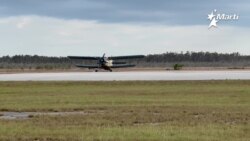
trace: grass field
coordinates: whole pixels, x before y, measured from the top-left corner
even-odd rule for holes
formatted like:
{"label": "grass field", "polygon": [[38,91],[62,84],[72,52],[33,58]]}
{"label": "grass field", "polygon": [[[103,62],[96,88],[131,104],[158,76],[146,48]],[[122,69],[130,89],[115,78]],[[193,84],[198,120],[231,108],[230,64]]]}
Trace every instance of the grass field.
{"label": "grass field", "polygon": [[250,81],[173,81],[171,82],[0,82],[0,111],[83,111],[89,114],[83,115],[45,116],[35,116],[29,119],[23,120],[0,120],[0,140],[42,140],[47,141],[56,140],[63,140],[67,141],[72,140],[101,141],[166,141],[178,141],[250,141]]}

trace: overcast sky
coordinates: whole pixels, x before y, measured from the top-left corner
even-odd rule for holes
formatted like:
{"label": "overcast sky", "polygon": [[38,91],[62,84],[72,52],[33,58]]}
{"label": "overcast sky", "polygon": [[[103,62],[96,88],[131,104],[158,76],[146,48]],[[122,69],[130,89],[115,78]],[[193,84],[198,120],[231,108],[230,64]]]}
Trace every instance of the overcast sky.
{"label": "overcast sky", "polygon": [[[0,0],[0,56],[7,55],[24,54],[54,56],[81,55],[101,55],[106,52],[108,55],[149,54],[162,53],[171,51],[175,52],[186,51],[198,51],[223,52],[227,53],[234,52],[250,55],[250,2],[246,0],[209,0],[205,1],[199,0]],[[240,15],[238,20],[219,21],[217,28],[207,29],[210,21],[206,18],[215,8],[218,13],[235,14]]]}

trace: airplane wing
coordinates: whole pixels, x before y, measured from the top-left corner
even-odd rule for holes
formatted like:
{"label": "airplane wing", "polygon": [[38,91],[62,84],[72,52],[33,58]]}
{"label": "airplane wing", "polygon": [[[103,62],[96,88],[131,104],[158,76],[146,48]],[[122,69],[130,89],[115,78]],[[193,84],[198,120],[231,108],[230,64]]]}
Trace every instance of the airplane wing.
{"label": "airplane wing", "polygon": [[99,65],[80,65],[76,64],[77,67],[84,68],[99,68]]}
{"label": "airplane wing", "polygon": [[68,58],[73,59],[87,60],[99,60],[100,58],[101,57],[97,57],[85,56],[68,56]]}
{"label": "airplane wing", "polygon": [[122,68],[131,67],[135,67],[135,65],[125,64],[127,65],[114,65],[110,67],[112,68]]}
{"label": "airplane wing", "polygon": [[119,56],[107,57],[112,60],[125,59],[136,59],[143,58],[146,56],[142,55],[134,55],[130,56]]}

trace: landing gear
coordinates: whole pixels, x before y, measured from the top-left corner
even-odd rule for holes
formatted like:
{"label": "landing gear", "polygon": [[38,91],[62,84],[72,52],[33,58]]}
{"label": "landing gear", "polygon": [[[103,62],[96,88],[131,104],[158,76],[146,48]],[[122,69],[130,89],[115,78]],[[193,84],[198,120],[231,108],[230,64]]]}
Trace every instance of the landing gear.
{"label": "landing gear", "polygon": [[[113,72],[112,71],[111,69],[105,69],[105,71]],[[93,71],[98,72],[99,72],[99,69],[96,69]]]}

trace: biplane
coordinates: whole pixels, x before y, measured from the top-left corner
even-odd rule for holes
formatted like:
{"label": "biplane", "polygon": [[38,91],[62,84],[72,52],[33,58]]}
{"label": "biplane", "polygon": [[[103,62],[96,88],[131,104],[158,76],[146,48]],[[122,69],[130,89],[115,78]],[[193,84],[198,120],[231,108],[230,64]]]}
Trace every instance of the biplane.
{"label": "biplane", "polygon": [[146,57],[143,55],[139,55],[121,56],[117,56],[105,57],[105,55],[104,53],[102,57],[86,56],[69,56],[67,57],[71,59],[84,60],[96,60],[96,64],[92,65],[76,64],[74,64],[78,67],[83,68],[95,69],[96,73],[99,69],[109,70],[108,71],[112,72],[112,68],[120,68],[135,67],[135,65],[133,64],[129,64],[123,60],[132,59],[138,59]]}

